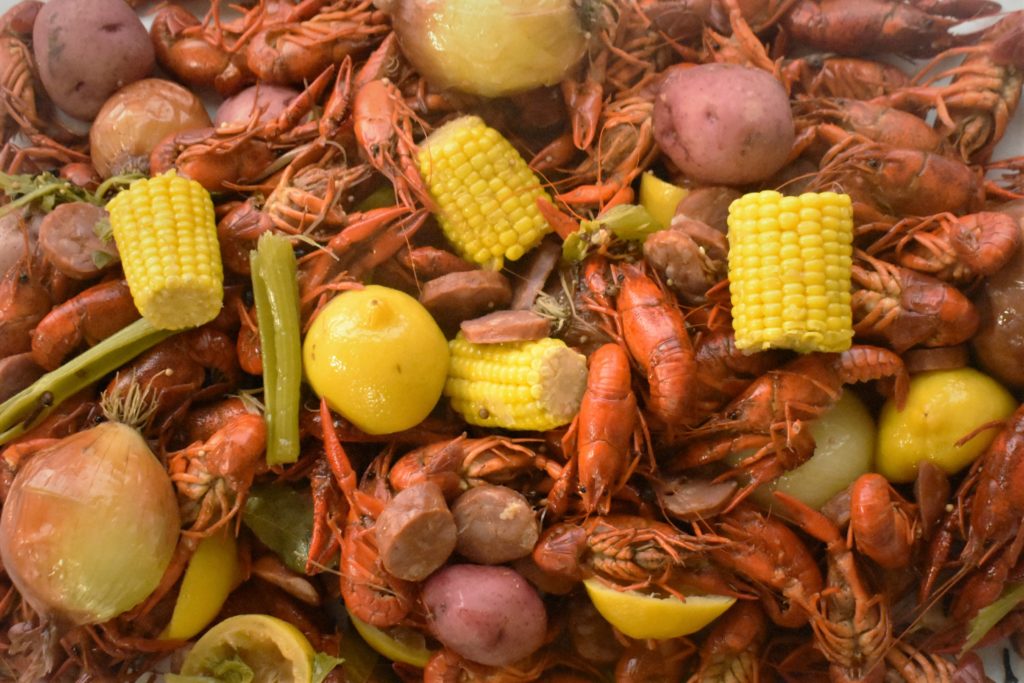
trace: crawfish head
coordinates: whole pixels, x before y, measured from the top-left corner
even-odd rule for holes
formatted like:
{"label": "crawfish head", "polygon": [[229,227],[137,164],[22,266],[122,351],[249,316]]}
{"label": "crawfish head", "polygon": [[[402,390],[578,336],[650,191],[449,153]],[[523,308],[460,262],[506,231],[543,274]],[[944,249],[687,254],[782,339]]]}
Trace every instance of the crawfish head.
{"label": "crawfish head", "polygon": [[542,535],[533,551],[533,560],[545,572],[579,581],[584,577],[581,568],[583,557],[587,549],[588,533],[583,527],[574,524],[562,523],[551,527]]}

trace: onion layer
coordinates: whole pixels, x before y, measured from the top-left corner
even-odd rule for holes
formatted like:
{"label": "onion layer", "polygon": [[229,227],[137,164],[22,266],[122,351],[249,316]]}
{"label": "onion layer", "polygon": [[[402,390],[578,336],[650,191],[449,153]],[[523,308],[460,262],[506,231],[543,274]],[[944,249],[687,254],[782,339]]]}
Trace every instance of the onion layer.
{"label": "onion layer", "polygon": [[75,625],[102,623],[137,605],[157,587],[174,551],[180,528],[179,508],[169,476],[137,431],[121,423],[107,422],[65,438],[53,446],[32,456],[16,475],[0,516],[0,558],[14,585],[31,606],[45,616]]}

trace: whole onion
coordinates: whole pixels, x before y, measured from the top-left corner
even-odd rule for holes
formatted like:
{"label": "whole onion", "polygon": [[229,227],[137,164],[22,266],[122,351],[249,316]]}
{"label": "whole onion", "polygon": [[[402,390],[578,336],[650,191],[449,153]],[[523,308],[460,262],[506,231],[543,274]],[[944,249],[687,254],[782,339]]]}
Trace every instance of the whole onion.
{"label": "whole onion", "polygon": [[450,88],[487,97],[509,95],[560,82],[584,54],[588,37],[572,0],[378,0],[377,5],[391,14],[393,25],[405,56],[430,83],[439,88]]}
{"label": "whole onion", "polygon": [[168,135],[211,125],[210,119],[200,99],[187,89],[173,82],[160,79],[145,79],[131,84],[118,91],[106,101],[96,117],[90,130],[90,148],[93,164],[103,178],[124,173],[148,171],[150,153],[157,143]]}
{"label": "whole onion", "polygon": [[71,435],[31,457],[16,475],[0,516],[0,555],[5,570],[24,599],[41,614],[58,622],[78,625],[104,622],[136,606],[157,587],[171,559],[180,530],[179,510],[170,477],[136,430],[120,422],[107,422]]}

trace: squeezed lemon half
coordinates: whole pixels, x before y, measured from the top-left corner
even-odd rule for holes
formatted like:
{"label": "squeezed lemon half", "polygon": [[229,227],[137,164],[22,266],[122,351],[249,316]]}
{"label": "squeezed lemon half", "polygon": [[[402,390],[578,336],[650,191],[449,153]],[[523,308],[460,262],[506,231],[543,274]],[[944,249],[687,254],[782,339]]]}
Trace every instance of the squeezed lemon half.
{"label": "squeezed lemon half", "polygon": [[183,676],[207,676],[229,679],[233,672],[246,667],[253,673],[252,683],[310,683],[313,679],[315,651],[304,634],[288,622],[267,615],[247,614],[229,618],[217,624],[199,639],[187,656],[181,670]]}
{"label": "squeezed lemon half", "polygon": [[687,596],[685,601],[675,597],[662,598],[633,591],[620,591],[597,579],[589,579],[584,581],[587,592],[597,611],[613,626],[625,635],[637,639],[669,639],[694,633],[705,627],[722,614],[735,602],[735,598],[715,595],[701,595]]}

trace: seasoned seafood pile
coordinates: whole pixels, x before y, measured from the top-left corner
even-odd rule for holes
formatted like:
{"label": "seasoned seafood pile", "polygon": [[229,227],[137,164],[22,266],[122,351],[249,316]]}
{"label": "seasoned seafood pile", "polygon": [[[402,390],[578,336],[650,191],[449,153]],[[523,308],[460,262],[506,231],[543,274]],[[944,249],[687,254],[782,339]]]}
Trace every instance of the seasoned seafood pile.
{"label": "seasoned seafood pile", "polygon": [[23,0],[0,18],[0,679],[23,681],[336,681],[520,682],[989,681],[977,649],[999,642],[1024,654],[1024,252],[1024,157],[998,156],[1000,141],[1024,128],[1017,110],[1024,84],[1024,10],[989,0],[271,0],[175,4],[117,0]]}

